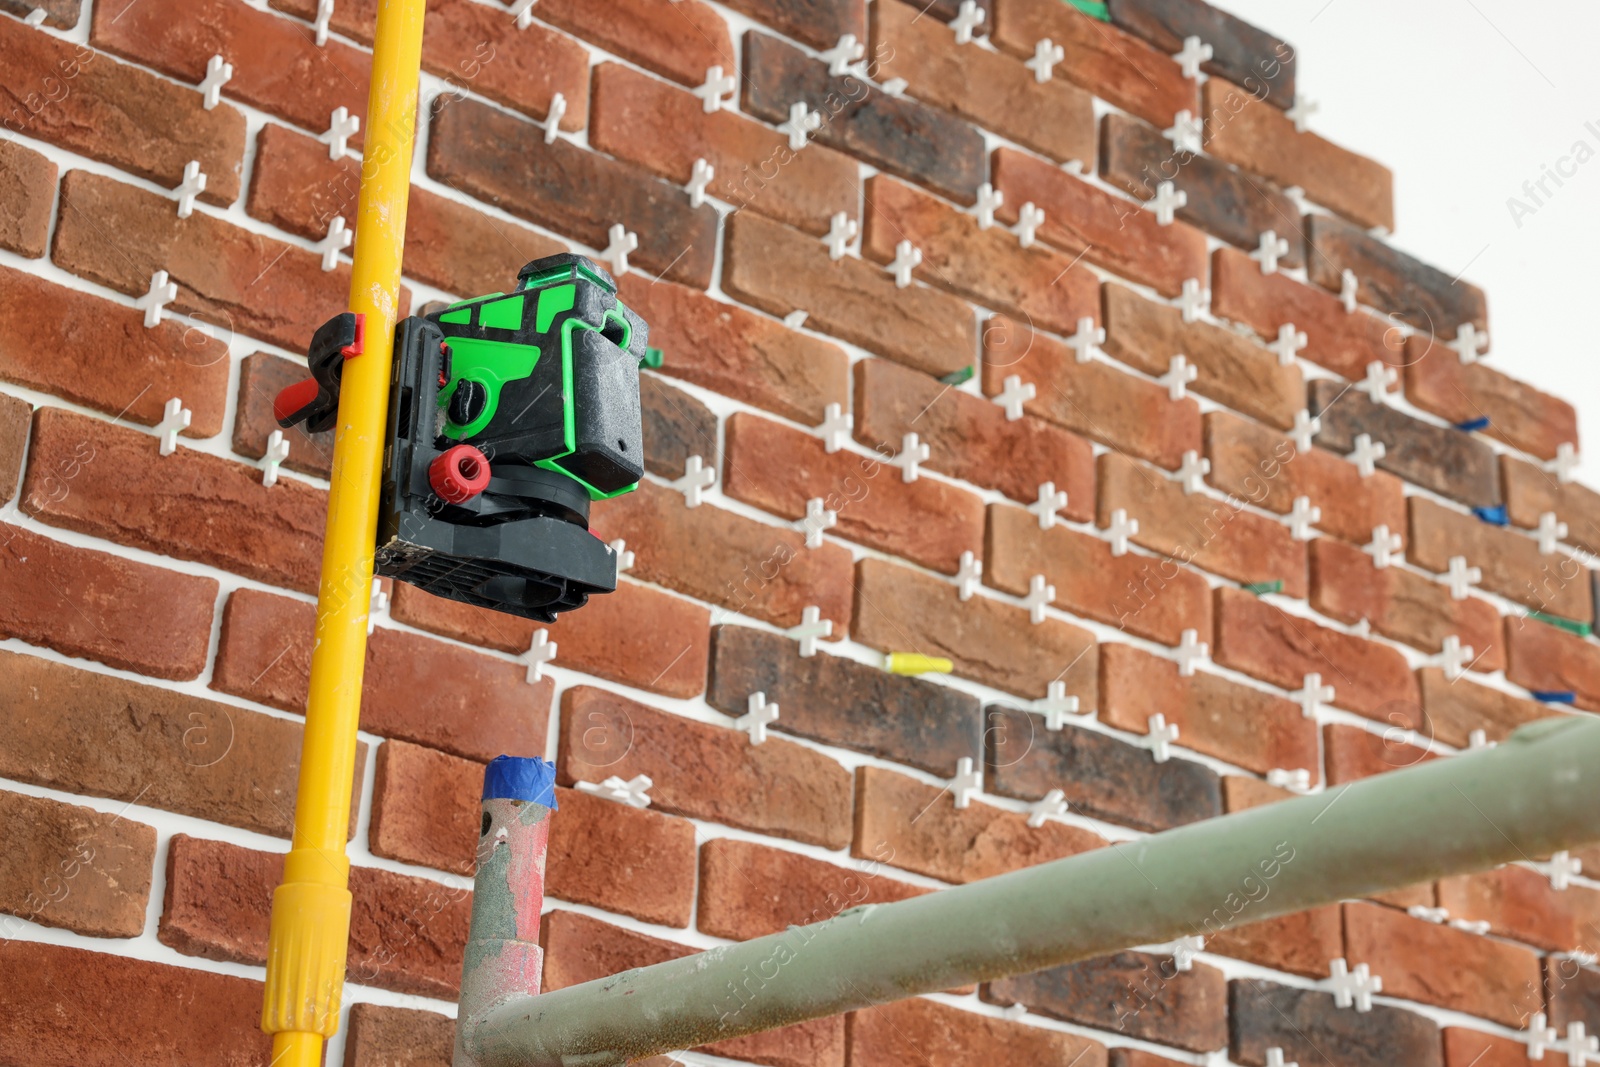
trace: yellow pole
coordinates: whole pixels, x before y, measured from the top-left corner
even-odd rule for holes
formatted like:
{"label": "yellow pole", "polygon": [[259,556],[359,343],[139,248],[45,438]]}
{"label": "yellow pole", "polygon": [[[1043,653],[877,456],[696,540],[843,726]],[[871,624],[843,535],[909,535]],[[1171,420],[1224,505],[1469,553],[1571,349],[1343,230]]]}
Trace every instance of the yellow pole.
{"label": "yellow pole", "polygon": [[324,1039],[337,1033],[350,918],[349,863],[345,852],[352,792],[393,345],[417,107],[419,69],[425,0],[381,0],[377,17],[349,309],[365,316],[364,350],[345,363],[333,460],[314,649],[299,776],[293,840],[273,902],[262,1028],[273,1035],[273,1063],[279,1067],[319,1067]]}

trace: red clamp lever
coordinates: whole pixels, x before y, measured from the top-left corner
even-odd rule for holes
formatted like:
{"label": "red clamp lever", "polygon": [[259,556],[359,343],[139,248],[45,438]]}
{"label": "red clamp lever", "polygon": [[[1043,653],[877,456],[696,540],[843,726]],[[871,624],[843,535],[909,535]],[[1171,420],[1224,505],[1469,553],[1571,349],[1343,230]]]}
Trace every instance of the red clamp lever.
{"label": "red clamp lever", "polygon": [[336,423],[341,381],[344,361],[361,354],[364,348],[365,314],[345,312],[324,323],[315,333],[308,349],[308,360],[312,377],[280,390],[274,402],[274,416],[281,427],[288,428],[305,421],[308,432],[319,433],[332,429]]}

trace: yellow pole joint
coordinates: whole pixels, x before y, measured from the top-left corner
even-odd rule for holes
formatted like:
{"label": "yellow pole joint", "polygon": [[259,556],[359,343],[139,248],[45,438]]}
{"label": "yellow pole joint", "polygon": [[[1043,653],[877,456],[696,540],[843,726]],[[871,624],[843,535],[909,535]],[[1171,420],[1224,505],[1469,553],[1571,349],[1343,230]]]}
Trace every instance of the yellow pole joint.
{"label": "yellow pole joint", "polygon": [[414,147],[424,0],[381,0],[377,16],[349,309],[364,317],[364,346],[343,368],[310,685],[302,747],[292,848],[273,899],[262,1029],[274,1035],[273,1062],[276,1067],[319,1067],[323,1040],[337,1032],[346,961],[351,904],[346,857],[379,498],[411,164]]}

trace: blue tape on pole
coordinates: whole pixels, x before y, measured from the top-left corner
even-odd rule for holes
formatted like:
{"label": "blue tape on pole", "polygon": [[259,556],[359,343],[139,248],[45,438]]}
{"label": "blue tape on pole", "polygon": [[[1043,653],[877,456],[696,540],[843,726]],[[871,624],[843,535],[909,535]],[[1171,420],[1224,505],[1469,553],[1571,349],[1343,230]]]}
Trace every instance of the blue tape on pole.
{"label": "blue tape on pole", "polygon": [[1473,513],[1484,522],[1489,524],[1503,527],[1509,525],[1509,521],[1507,509],[1504,505],[1493,507],[1473,507]]}
{"label": "blue tape on pole", "polygon": [[1531,693],[1535,699],[1547,703],[1553,703],[1571,705],[1575,703],[1575,693],[1570,691],[1543,691],[1535,690]]}
{"label": "blue tape on pole", "polygon": [[1488,429],[1491,424],[1490,419],[1485,416],[1457,423],[1455,428],[1467,432],[1479,431]]}
{"label": "blue tape on pole", "polygon": [[558,808],[554,791],[555,779],[555,765],[540,758],[515,757],[500,755],[492,760],[486,767],[482,799],[513,799],[539,803],[553,810]]}

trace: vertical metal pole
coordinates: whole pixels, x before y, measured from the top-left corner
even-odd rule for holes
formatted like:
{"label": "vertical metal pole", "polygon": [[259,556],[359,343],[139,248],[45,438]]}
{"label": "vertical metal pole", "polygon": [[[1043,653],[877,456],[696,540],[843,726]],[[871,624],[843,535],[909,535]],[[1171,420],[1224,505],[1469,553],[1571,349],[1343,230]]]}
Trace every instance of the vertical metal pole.
{"label": "vertical metal pole", "polygon": [[551,815],[555,807],[553,765],[541,759],[499,756],[486,768],[469,939],[466,945],[458,1006],[458,1036],[454,1057],[454,1067],[475,1067],[476,1059],[468,1053],[462,1039],[488,1011],[514,997],[539,994],[543,959],[538,941],[544,892],[544,875]]}
{"label": "vertical metal pole", "polygon": [[365,350],[347,361],[343,373],[319,594],[316,636],[301,756],[292,846],[273,903],[261,1028],[273,1036],[273,1063],[282,1067],[319,1067],[324,1039],[337,1032],[346,962],[350,908],[346,843],[351,803],[387,408],[417,106],[424,0],[381,0],[377,17],[349,309],[365,317]]}

